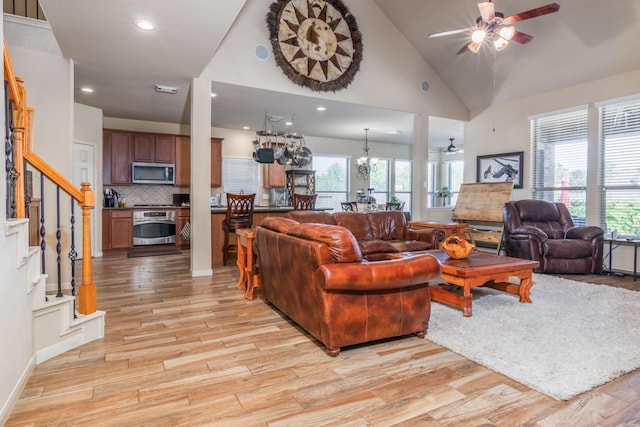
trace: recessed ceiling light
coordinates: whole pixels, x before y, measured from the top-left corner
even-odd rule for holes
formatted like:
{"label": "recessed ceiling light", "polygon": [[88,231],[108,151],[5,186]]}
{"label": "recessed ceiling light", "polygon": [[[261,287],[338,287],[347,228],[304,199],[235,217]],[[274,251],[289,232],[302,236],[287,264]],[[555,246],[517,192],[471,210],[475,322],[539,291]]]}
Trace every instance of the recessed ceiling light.
{"label": "recessed ceiling light", "polygon": [[213,98],[217,97],[217,93],[212,92],[211,95],[212,99]]}
{"label": "recessed ceiling light", "polygon": [[318,111],[326,111],[326,107],[322,106],[319,106],[315,109]]}
{"label": "recessed ceiling light", "polygon": [[94,91],[95,90],[89,87],[82,87],[81,90],[82,92],[89,93],[93,93]]}
{"label": "recessed ceiling light", "polygon": [[251,129],[250,128],[249,126],[243,126],[242,129],[247,130]]}
{"label": "recessed ceiling light", "polygon": [[285,122],[285,125],[288,126],[292,126],[293,124],[293,122],[292,121],[289,121]]}
{"label": "recessed ceiling light", "polygon": [[139,20],[135,22],[136,26],[140,29],[148,31],[155,29],[155,25],[151,22],[146,20]]}
{"label": "recessed ceiling light", "polygon": [[395,129],[397,130],[391,130],[386,132],[386,134],[391,135],[397,135],[403,133],[401,132],[403,131]]}

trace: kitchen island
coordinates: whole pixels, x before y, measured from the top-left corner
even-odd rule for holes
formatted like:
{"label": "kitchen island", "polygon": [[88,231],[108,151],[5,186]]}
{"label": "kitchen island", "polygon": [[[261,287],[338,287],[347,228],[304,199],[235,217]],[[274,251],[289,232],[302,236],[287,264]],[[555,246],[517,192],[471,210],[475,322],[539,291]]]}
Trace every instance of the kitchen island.
{"label": "kitchen island", "polygon": [[[224,236],[222,229],[222,223],[226,216],[226,207],[211,207],[211,234],[212,264],[222,264],[222,251]],[[287,213],[293,210],[293,207],[279,207],[257,206],[254,209],[253,227],[260,225],[266,216],[283,216]],[[230,237],[231,243],[235,243],[236,236],[231,232]],[[327,210],[325,209],[316,209],[319,210]]]}

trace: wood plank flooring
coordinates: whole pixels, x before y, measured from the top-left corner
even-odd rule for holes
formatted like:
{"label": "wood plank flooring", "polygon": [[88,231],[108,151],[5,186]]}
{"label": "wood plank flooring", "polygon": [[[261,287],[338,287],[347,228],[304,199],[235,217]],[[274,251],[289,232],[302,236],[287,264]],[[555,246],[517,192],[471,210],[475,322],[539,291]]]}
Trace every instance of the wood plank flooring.
{"label": "wood plank flooring", "polygon": [[[129,258],[123,253],[96,259],[94,280],[98,285],[98,308],[107,312],[105,338],[67,352],[36,367],[6,426],[194,426],[198,425],[239,426],[624,426],[640,425],[640,370],[565,402],[554,400],[426,340],[412,336],[344,349],[337,358],[328,357],[321,345],[259,298],[245,301],[242,291],[235,288],[238,277],[236,266],[214,266],[214,277],[190,278],[188,251],[181,255]],[[629,277],[567,276],[571,278],[640,290],[640,285]]]}

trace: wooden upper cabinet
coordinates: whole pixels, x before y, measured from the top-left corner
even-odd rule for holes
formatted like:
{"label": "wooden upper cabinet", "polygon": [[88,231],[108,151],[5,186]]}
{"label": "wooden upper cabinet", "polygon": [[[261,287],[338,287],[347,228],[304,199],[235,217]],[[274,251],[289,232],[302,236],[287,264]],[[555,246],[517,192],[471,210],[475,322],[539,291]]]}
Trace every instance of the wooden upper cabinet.
{"label": "wooden upper cabinet", "polygon": [[175,137],[171,135],[147,134],[141,133],[136,133],[134,138],[133,155],[133,160],[137,162],[160,163],[174,163],[175,153],[174,143]]}
{"label": "wooden upper cabinet", "polygon": [[222,138],[211,138],[211,187],[222,187]]}
{"label": "wooden upper cabinet", "polygon": [[190,136],[175,136],[175,186],[190,186]]}
{"label": "wooden upper cabinet", "polygon": [[133,133],[124,131],[108,130],[103,130],[103,185],[128,185],[132,183],[131,174]]}
{"label": "wooden upper cabinet", "polygon": [[263,164],[263,177],[266,188],[282,188],[286,187],[286,165],[281,165],[276,162],[272,164]]}

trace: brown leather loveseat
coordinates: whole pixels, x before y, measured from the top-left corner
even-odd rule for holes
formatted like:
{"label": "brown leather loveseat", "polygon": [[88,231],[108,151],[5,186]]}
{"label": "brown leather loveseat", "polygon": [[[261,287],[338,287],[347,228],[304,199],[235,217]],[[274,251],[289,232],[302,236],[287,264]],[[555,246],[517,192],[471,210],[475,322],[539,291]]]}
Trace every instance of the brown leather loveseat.
{"label": "brown leather loveseat", "polygon": [[336,212],[332,214],[324,211],[291,211],[284,216],[302,223],[318,223],[343,226],[351,232],[357,241],[364,257],[369,261],[386,259],[388,253],[407,252],[437,249],[445,236],[444,230],[439,228],[423,229],[408,229],[406,218],[403,212],[390,210],[374,212]]}
{"label": "brown leather loveseat", "polygon": [[285,217],[267,217],[256,230],[256,247],[260,265],[261,286],[264,298],[326,346],[329,355],[338,356],[341,347],[414,333],[421,338],[425,336],[430,315],[430,291],[428,282],[440,274],[440,265],[436,258],[425,253],[408,258],[389,259],[373,262],[364,260],[358,244],[352,233],[342,226],[315,223],[301,224]]}
{"label": "brown leather loveseat", "polygon": [[543,273],[598,274],[602,273],[603,247],[603,229],[596,226],[575,226],[569,211],[564,203],[554,203],[542,200],[520,200],[507,202],[503,208],[505,251],[507,256],[535,260],[540,263],[539,267],[534,271]]}

